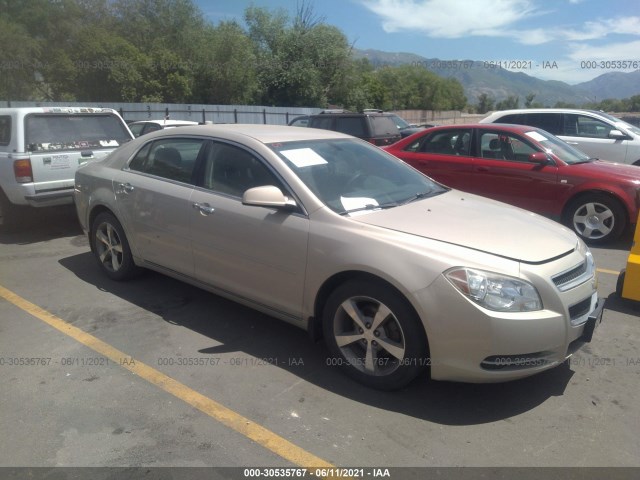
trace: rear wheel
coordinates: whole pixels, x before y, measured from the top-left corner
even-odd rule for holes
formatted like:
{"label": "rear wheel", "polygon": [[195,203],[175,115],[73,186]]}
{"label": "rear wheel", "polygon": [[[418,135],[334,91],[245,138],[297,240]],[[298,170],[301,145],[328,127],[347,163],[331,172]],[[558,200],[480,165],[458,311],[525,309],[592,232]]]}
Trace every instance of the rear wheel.
{"label": "rear wheel", "polygon": [[622,233],[626,225],[626,212],[617,200],[603,194],[593,193],[574,200],[567,206],[565,221],[567,225],[575,231],[582,239],[591,244],[600,244],[616,240]]}
{"label": "rear wheel", "polygon": [[124,280],[133,276],[139,271],[134,262],[126,236],[120,223],[114,215],[108,212],[104,212],[97,215],[92,224],[91,233],[92,250],[103,272],[113,280]]}
{"label": "rear wheel", "polygon": [[427,340],[418,317],[407,301],[401,294],[388,286],[369,281],[349,281],[336,289],[328,298],[323,314],[324,337],[333,356],[327,363],[342,367],[345,373],[361,383],[374,388],[385,390],[397,389],[406,385],[429,366]]}

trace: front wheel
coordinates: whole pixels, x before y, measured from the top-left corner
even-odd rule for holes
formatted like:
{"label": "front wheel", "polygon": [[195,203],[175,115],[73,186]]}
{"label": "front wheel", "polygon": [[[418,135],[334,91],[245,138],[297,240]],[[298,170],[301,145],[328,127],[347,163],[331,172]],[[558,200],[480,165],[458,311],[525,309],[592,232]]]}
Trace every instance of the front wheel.
{"label": "front wheel", "polygon": [[347,374],[361,383],[371,387],[383,390],[391,390],[400,388],[406,385],[430,365],[426,336],[417,316],[405,298],[391,287],[368,281],[349,281],[336,289],[329,297],[323,312],[324,337],[333,356],[328,364],[342,367]]}
{"label": "front wheel", "polygon": [[102,271],[110,278],[114,280],[124,280],[135,275],[139,270],[134,263],[130,248],[122,226],[113,214],[107,212],[103,212],[96,216],[93,222],[90,235],[92,250]]}
{"label": "front wheel", "polygon": [[603,244],[617,239],[622,233],[626,225],[626,216],[625,211],[618,201],[606,195],[594,193],[579,198],[571,202],[567,208],[565,220],[567,225],[575,231],[582,239],[591,244]]}

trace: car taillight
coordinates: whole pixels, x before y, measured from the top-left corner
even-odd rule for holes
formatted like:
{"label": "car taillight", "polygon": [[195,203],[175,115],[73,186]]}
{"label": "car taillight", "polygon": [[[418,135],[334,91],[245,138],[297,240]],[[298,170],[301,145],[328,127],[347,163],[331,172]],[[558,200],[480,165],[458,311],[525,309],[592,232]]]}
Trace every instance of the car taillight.
{"label": "car taillight", "polygon": [[369,138],[365,140],[368,141],[368,142],[373,144],[376,145],[376,139],[374,138]]}
{"label": "car taillight", "polygon": [[33,181],[33,175],[31,163],[29,159],[19,159],[15,160],[13,165],[15,178],[18,183],[28,183]]}

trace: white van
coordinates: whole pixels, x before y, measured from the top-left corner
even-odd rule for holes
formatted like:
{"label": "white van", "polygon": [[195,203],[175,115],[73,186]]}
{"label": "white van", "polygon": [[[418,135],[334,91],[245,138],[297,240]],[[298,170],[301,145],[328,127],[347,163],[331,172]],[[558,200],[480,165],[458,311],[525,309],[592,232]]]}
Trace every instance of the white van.
{"label": "white van", "polygon": [[0,229],[9,230],[16,226],[20,217],[20,206],[41,207],[69,204],[73,203],[74,177],[78,166],[84,163],[104,158],[117,147],[134,137],[118,113],[114,109],[82,107],[32,107],[28,108],[0,108]]}
{"label": "white van", "polygon": [[537,127],[547,131],[594,158],[640,166],[640,129],[615,117],[600,111],[573,109],[524,109],[500,111],[492,113],[479,123],[501,123],[527,125]]}

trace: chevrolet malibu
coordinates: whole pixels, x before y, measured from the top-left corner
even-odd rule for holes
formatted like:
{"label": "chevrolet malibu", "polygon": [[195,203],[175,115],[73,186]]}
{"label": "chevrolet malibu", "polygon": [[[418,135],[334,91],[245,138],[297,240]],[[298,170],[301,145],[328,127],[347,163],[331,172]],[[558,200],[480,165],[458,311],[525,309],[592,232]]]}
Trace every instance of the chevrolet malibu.
{"label": "chevrolet malibu", "polygon": [[75,186],[77,211],[100,269],[113,280],[124,280],[143,268],[158,271],[254,308],[307,330],[313,339],[324,337],[332,356],[326,361],[368,386],[383,389],[399,389],[426,370],[433,379],[473,382],[497,382],[525,377],[559,365],[591,338],[602,317],[603,302],[597,296],[594,260],[588,248],[571,230],[528,211],[445,187],[387,153],[363,141],[336,132],[306,128],[254,125],[189,126],[152,133],[125,144],[103,161],[86,165],[77,172]]}

